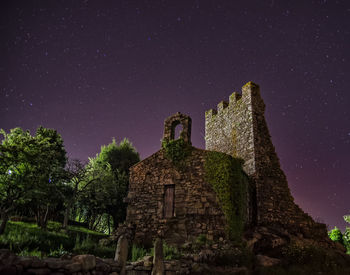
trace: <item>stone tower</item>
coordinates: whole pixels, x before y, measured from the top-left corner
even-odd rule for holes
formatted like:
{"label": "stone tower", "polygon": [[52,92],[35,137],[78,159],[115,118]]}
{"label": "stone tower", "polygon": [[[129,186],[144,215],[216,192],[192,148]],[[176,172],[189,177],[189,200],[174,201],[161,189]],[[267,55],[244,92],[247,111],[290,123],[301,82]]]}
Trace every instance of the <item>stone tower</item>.
{"label": "stone tower", "polygon": [[256,195],[255,211],[256,215],[254,219],[256,225],[261,226],[276,226],[286,228],[290,231],[295,231],[299,233],[309,234],[317,228],[321,235],[325,234],[326,230],[325,226],[314,222],[312,218],[301,210],[295,203],[289,189],[286,177],[280,166],[278,157],[273,146],[264,115],[265,105],[260,95],[259,85],[249,82],[243,86],[241,95],[235,92],[229,97],[229,102],[222,101],[218,105],[217,110],[212,109],[206,112],[205,117],[205,132],[206,150],[217,151],[229,154],[244,160],[244,170],[253,181],[255,186],[255,197]]}

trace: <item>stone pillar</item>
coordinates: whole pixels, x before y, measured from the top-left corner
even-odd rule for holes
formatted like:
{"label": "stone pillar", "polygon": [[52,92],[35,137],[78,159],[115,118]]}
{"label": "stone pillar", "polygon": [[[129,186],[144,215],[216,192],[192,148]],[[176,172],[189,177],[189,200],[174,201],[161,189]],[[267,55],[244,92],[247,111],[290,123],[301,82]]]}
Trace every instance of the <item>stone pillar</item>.
{"label": "stone pillar", "polygon": [[123,236],[122,234],[118,240],[116,252],[114,260],[118,262],[118,263],[121,267],[120,275],[125,275],[126,273],[126,265],[128,254],[128,241],[124,234]]}
{"label": "stone pillar", "polygon": [[154,250],[153,267],[151,275],[163,275],[164,273],[164,264],[163,259],[164,261],[163,250],[163,241],[159,238],[157,238],[154,245]]}

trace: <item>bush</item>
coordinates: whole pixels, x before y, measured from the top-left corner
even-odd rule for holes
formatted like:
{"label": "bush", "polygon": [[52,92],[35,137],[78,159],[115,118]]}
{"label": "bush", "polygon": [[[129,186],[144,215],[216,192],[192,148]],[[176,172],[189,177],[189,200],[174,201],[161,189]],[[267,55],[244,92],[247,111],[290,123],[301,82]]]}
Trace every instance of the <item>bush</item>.
{"label": "bush", "polygon": [[336,227],[335,228],[328,232],[329,238],[333,241],[340,242],[338,243],[344,244],[343,241],[343,236],[341,231]]}

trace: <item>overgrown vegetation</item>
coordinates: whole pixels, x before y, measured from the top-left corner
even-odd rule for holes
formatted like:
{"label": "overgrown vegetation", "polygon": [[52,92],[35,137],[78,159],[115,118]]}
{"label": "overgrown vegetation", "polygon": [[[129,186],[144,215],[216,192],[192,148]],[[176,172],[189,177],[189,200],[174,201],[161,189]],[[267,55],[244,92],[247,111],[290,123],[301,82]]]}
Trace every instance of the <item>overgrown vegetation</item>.
{"label": "overgrown vegetation", "polygon": [[163,148],[165,152],[165,156],[173,162],[175,166],[179,167],[180,168],[184,166],[184,162],[186,158],[190,155],[191,151],[191,146],[185,142],[183,138],[179,138],[175,140],[171,140],[163,139],[162,142],[162,148]]}
{"label": "overgrown vegetation", "polygon": [[[343,245],[346,249],[348,254],[350,255],[350,227],[346,227],[346,228],[342,234],[341,230],[336,227],[327,233],[329,234],[328,235],[331,240],[339,243]],[[348,223],[350,223],[350,215],[345,215],[344,218],[344,220]]]}
{"label": "overgrown vegetation", "polygon": [[106,146],[101,146],[101,152],[85,164],[78,160],[67,160],[62,138],[54,129],[39,127],[36,131],[35,135],[31,135],[29,131],[25,131],[20,128],[11,129],[8,133],[1,129],[0,134],[1,141],[0,146],[0,212],[1,216],[0,235],[4,233],[7,221],[14,215],[29,218],[34,218],[39,226],[44,229],[47,225],[48,220],[62,221],[62,227],[66,229],[70,221],[76,221],[83,222],[90,229],[109,233],[125,220],[126,212],[126,204],[123,200],[128,192],[129,168],[140,160],[139,155],[128,139],[123,139],[119,144],[114,140]]}
{"label": "overgrown vegetation", "polygon": [[244,227],[247,200],[248,184],[248,178],[242,168],[242,160],[234,158],[225,154],[217,152],[208,152],[205,164],[205,175],[206,179],[212,186],[220,201],[221,207],[225,215],[228,225],[227,231],[228,237],[232,240],[240,240]]}
{"label": "overgrown vegetation", "polygon": [[81,254],[87,253],[96,255],[100,257],[114,257],[115,247],[102,247],[98,245],[98,240],[106,236],[106,235],[83,228],[74,226],[68,226],[67,230],[61,230],[61,224],[56,222],[48,222],[46,230],[41,229],[37,224],[33,223],[19,222],[9,221],[4,234],[0,236],[0,247],[9,249],[20,255],[28,255],[44,257],[44,256],[57,257],[70,253]]}

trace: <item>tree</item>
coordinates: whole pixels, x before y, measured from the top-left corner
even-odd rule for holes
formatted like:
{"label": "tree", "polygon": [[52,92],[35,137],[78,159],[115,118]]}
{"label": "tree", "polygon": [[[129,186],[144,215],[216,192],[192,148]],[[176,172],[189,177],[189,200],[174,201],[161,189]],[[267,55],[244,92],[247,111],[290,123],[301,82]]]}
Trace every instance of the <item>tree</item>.
{"label": "tree", "polygon": [[114,228],[117,228],[118,224],[125,220],[127,204],[123,202],[127,194],[129,182],[129,168],[139,161],[139,155],[129,141],[125,139],[118,144],[113,138],[113,142],[106,146],[101,146],[101,152],[94,158],[90,158],[86,170],[86,181],[95,180],[80,194],[78,203],[80,208],[80,213],[88,218],[90,228],[96,227],[98,222],[104,213],[108,214],[112,217]]}
{"label": "tree", "polygon": [[118,146],[114,138],[112,141],[113,142],[106,146],[102,146],[101,151],[96,160],[102,163],[109,163],[114,174],[115,178],[115,184],[106,184],[106,189],[110,195],[106,200],[106,213],[112,216],[114,228],[117,228],[119,223],[124,221],[126,216],[126,211],[127,205],[124,201],[124,199],[127,195],[129,183],[129,168],[133,165],[140,161],[139,155],[136,150],[128,139],[125,138],[120,142]]}
{"label": "tree", "polygon": [[39,127],[36,132],[35,136],[31,136],[29,131],[24,132],[21,128],[12,129],[8,135],[3,129],[1,133],[4,137],[2,141],[0,149],[1,175],[0,181],[1,203],[2,222],[6,223],[10,212],[14,209],[16,205],[25,203],[32,210],[36,217],[38,225],[45,229],[49,212],[62,200],[61,196],[62,182],[64,175],[64,168],[66,161],[66,153],[63,146],[63,140],[56,130]]}
{"label": "tree", "polygon": [[1,216],[0,235],[3,234],[9,217],[10,213],[14,211],[15,207],[29,199],[28,193],[31,179],[33,178],[33,172],[30,163],[31,159],[33,158],[35,141],[28,131],[26,132],[19,128],[11,129],[8,134],[1,128],[0,133],[3,137],[0,147],[0,212]]}
{"label": "tree", "polygon": [[48,220],[49,213],[57,204],[63,200],[62,191],[63,187],[63,181],[65,177],[65,173],[64,168],[66,164],[66,152],[63,145],[63,140],[56,130],[39,127],[36,132],[35,137],[37,149],[36,157],[32,162],[33,168],[35,175],[34,180],[32,183],[34,187],[31,196],[31,204],[30,206],[34,213],[38,224],[41,228],[45,228]]}

